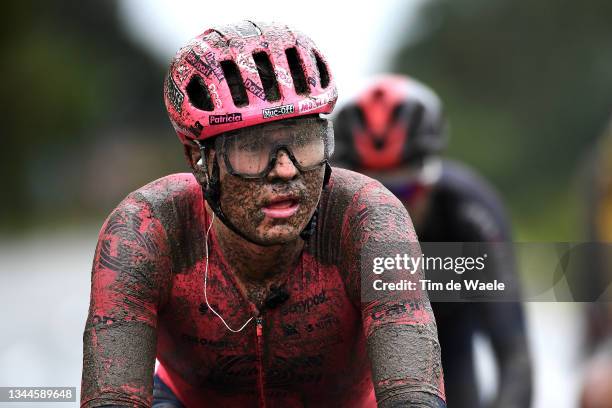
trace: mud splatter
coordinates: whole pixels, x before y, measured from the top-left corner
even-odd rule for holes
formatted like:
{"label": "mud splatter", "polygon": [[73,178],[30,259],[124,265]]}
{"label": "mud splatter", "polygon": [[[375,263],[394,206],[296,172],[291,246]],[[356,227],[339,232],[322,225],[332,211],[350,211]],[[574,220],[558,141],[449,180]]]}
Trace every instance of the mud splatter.
{"label": "mud splatter", "polygon": [[169,287],[168,273],[170,262],[169,249],[164,240],[165,235],[162,226],[152,215],[149,207],[134,196],[130,196],[111,214],[101,231],[92,269],[92,294],[90,308],[83,339],[84,344],[81,406],[95,406],[106,402],[115,404],[120,401],[131,406],[151,406],[152,374],[155,360],[157,315],[158,306],[167,296],[164,289]]}

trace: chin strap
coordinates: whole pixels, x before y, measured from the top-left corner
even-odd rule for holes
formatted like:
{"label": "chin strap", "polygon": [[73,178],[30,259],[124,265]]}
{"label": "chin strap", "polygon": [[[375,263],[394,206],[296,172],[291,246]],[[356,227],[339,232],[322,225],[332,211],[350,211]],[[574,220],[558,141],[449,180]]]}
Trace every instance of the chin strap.
{"label": "chin strap", "polygon": [[[209,178],[206,149],[199,141],[194,140],[200,151],[201,157],[197,164],[202,167],[205,174],[206,183],[202,186],[203,196],[215,214],[217,218],[223,222],[225,226],[244,239],[252,243],[258,244],[248,237],[233,224],[225,215],[220,204],[220,169],[217,161],[215,159],[212,169],[212,173]],[[316,230],[316,224],[318,212],[318,207],[316,208],[310,220],[300,234],[301,238],[306,241],[313,235]],[[332,169],[328,162],[325,162],[325,172],[323,184],[323,189],[326,188],[331,176]]]}

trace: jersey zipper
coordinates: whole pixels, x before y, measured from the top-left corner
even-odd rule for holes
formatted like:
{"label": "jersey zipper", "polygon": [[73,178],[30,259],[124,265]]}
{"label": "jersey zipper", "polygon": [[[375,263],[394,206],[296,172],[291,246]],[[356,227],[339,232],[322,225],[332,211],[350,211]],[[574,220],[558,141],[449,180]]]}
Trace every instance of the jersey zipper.
{"label": "jersey zipper", "polygon": [[256,344],[258,376],[257,381],[259,392],[259,408],[265,408],[266,406],[264,387],[263,357],[263,320],[262,316],[258,316],[255,318],[256,324],[256,336],[257,344]]}

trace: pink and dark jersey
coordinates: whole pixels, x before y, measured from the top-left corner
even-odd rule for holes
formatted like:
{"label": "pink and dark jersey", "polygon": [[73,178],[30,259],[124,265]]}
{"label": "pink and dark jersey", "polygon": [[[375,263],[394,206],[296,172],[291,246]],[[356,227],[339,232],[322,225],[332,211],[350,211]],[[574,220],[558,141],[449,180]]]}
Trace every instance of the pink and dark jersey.
{"label": "pink and dark jersey", "polygon": [[[230,332],[204,302],[205,233],[210,221],[204,206],[201,187],[189,173],[166,176],[130,194],[110,215],[101,230],[93,264],[90,308],[85,330],[81,407],[111,405],[142,407],[151,406],[154,365],[158,359],[157,374],[186,407],[377,407],[405,406],[424,407],[444,407],[444,389],[435,322],[426,293],[416,291],[380,298],[364,299],[361,288],[363,253],[385,253],[390,241],[412,252],[416,236],[403,205],[375,180],[346,170],[334,169],[331,180],[320,199],[315,233],[308,239],[295,270],[288,271],[285,286],[290,298],[275,309],[265,309],[239,333]],[[208,300],[233,329],[259,313],[237,288],[231,266],[225,261],[212,228],[209,238]]]}

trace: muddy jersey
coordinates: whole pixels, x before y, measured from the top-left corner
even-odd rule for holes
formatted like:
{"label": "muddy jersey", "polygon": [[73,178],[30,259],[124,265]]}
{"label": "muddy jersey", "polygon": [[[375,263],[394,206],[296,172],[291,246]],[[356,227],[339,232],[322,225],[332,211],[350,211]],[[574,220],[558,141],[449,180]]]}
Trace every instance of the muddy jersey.
{"label": "muddy jersey", "polygon": [[237,288],[235,277],[218,244],[214,229],[210,229],[207,291],[209,303],[235,329],[252,317],[257,316],[239,333],[230,332],[204,302],[205,233],[210,221],[204,205],[201,188],[191,174],[175,174],[158,180],[129,195],[110,215],[101,231],[92,269],[91,303],[84,335],[84,358],[81,405],[87,407],[110,405],[143,407],[151,405],[154,362],[159,361],[157,373],[186,407],[374,407],[379,406],[444,407],[444,392],[435,322],[426,294],[418,291],[394,295],[387,300],[361,299],[361,254],[365,250],[375,253],[390,241],[408,244],[417,240],[407,214],[400,202],[374,180],[346,170],[335,169],[318,205],[315,233],[307,240],[295,270],[286,272],[285,286],[290,298],[276,308],[258,311]]}
{"label": "muddy jersey", "polygon": [[[452,303],[434,302],[432,305],[438,325],[439,338],[442,349],[442,361],[445,374],[448,406],[478,408],[480,404],[476,383],[472,340],[475,333],[480,332],[490,341],[499,367],[500,379],[497,398],[492,407],[526,407],[530,406],[531,392],[530,362],[526,342],[525,324],[521,304],[513,302],[488,302]],[[432,192],[428,215],[417,233],[421,242],[470,242],[489,243],[487,266],[488,280],[498,279],[510,286],[518,286],[514,256],[509,250],[511,246],[501,246],[494,243],[512,240],[509,223],[503,207],[497,195],[486,182],[468,168],[456,162],[444,161],[441,178]]]}

